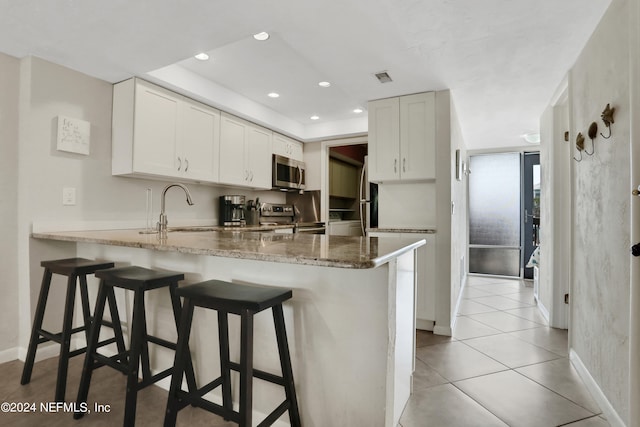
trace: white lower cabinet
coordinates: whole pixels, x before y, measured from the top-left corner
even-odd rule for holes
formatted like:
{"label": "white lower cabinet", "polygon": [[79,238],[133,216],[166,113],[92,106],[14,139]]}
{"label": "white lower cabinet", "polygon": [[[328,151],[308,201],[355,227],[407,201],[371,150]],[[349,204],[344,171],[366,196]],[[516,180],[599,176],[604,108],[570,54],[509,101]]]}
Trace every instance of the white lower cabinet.
{"label": "white lower cabinet", "polygon": [[362,236],[360,221],[333,221],[329,223],[329,235],[342,236]]}
{"label": "white lower cabinet", "polygon": [[436,234],[382,232],[370,232],[369,236],[373,237],[402,238],[424,238],[427,244],[417,249],[417,255],[418,259],[416,264],[417,276],[416,320],[416,328],[426,330],[433,330],[435,319],[435,300],[436,270],[435,254]]}
{"label": "white lower cabinet", "polygon": [[216,182],[218,164],[220,111],[145,81],[134,78],[114,85],[112,135],[112,174],[117,175],[135,175],[169,177],[208,182]]}
{"label": "white lower cabinet", "polygon": [[272,133],[271,131],[225,113],[221,114],[219,179],[220,183],[231,185],[244,186],[261,189],[271,189],[272,180],[271,171]]}

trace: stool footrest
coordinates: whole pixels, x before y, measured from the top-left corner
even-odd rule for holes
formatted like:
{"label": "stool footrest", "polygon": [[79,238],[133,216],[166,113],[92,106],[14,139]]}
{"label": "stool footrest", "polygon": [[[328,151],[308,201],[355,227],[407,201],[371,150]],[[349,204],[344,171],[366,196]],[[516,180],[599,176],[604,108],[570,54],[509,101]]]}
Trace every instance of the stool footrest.
{"label": "stool footrest", "polygon": [[147,341],[173,350],[176,350],[176,343],[173,343],[169,341],[151,335],[147,335],[146,338]]}
{"label": "stool footrest", "polygon": [[139,382],[138,383],[138,390],[139,390],[153,384],[162,379],[171,375],[173,371],[173,367],[170,367],[161,372]]}
{"label": "stool footrest", "polygon": [[[53,341],[59,344],[62,342],[62,332],[54,333],[47,331],[43,329],[39,329],[37,333],[41,336],[38,340],[38,344],[40,344],[49,341]],[[85,326],[80,326],[71,330],[71,335],[76,333],[85,331]]]}
{"label": "stool footrest", "polygon": [[230,420],[236,423],[240,421],[239,413],[225,408],[222,406],[198,396],[197,397],[181,390],[178,390],[179,409],[181,409],[189,405],[199,407],[222,417],[226,420]]}
{"label": "stool footrest", "polygon": [[[286,384],[283,377],[279,376],[263,371],[257,369],[253,369],[253,377],[257,378],[273,383],[283,386]],[[229,362],[230,368],[240,373],[240,364],[233,362]]]}
{"label": "stool footrest", "polygon": [[289,410],[290,406],[290,401],[285,400],[270,414],[261,422],[258,425],[258,427],[263,427],[270,426],[284,413]]}

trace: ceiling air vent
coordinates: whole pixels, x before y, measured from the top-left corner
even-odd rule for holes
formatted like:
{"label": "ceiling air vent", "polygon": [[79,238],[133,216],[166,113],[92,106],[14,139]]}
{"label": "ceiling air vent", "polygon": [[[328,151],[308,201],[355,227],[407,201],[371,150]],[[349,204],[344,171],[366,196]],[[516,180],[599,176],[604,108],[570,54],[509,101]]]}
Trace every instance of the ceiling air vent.
{"label": "ceiling air vent", "polygon": [[392,81],[391,77],[389,75],[386,71],[382,71],[384,72],[375,73],[375,77],[381,82],[379,83],[387,83]]}

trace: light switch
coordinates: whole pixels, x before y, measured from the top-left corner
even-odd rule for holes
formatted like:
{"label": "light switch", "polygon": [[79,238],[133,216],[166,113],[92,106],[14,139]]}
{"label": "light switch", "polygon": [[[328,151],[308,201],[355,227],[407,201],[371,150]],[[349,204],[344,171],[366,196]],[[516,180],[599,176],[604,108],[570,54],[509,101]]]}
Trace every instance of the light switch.
{"label": "light switch", "polygon": [[62,204],[66,206],[76,205],[76,188],[70,187],[64,187],[62,193]]}

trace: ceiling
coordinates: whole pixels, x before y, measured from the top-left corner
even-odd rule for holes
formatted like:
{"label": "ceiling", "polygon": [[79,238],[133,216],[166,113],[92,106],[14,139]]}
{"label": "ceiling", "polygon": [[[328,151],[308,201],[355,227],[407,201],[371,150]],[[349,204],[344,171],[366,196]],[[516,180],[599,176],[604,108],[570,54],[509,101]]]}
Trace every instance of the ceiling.
{"label": "ceiling", "polygon": [[[172,0],[26,0],[18,1],[0,0],[0,52],[20,58],[33,55],[113,83],[136,75],[153,80],[218,107],[306,141],[367,131],[366,107],[369,100],[426,91],[450,89],[463,136],[469,150],[524,146],[523,134],[537,131],[539,118],[604,13],[611,0],[590,0],[587,8],[582,0],[325,0],[321,1],[279,0],[193,0],[185,3]],[[373,74],[386,70],[394,81],[381,85]],[[266,30],[272,36],[265,42],[254,41],[252,34]],[[205,63],[192,59],[192,55],[207,51],[212,58]],[[272,90],[282,95],[275,100],[266,96]],[[318,81],[330,81],[330,88],[318,87]],[[362,114],[352,113],[357,106],[366,109]],[[310,115],[321,117],[313,122]]]}

